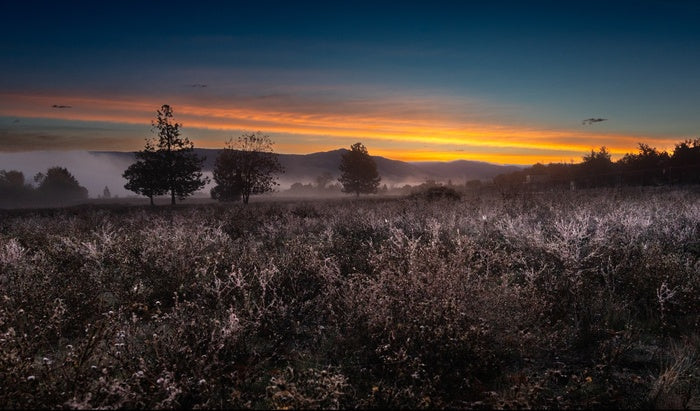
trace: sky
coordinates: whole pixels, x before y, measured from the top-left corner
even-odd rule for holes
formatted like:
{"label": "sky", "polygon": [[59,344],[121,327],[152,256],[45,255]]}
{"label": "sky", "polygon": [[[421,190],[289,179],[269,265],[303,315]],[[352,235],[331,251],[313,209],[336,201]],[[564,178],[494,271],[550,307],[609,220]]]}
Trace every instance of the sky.
{"label": "sky", "polygon": [[276,152],[301,154],[338,149],[361,141],[372,154],[405,161],[448,161],[460,159],[526,165],[538,162],[577,162],[592,149],[606,146],[615,158],[635,150],[639,142],[670,151],[677,142],[700,135],[700,1],[555,1],[452,1],[370,1],[277,2],[260,0],[243,2],[135,2],[7,1],[0,4],[0,153],[75,151],[135,151],[143,148],[145,139],[153,136],[151,122],[161,104],[170,104],[183,132],[197,147],[220,148],[243,132],[260,131],[273,137]]}

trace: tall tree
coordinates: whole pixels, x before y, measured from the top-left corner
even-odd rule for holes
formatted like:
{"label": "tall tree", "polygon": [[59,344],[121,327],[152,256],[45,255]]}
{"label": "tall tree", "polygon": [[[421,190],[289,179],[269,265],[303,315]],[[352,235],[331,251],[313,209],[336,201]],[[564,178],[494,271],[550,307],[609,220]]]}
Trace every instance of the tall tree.
{"label": "tall tree", "polygon": [[342,191],[348,193],[355,193],[357,197],[361,193],[376,193],[381,179],[378,173],[376,164],[374,160],[369,154],[366,148],[362,143],[359,142],[352,145],[350,150],[342,155],[339,168],[341,175],[338,180],[343,186]]}
{"label": "tall tree", "polygon": [[255,133],[244,133],[235,141],[229,140],[225,148],[217,157],[213,174],[216,185],[211,192],[212,197],[221,201],[235,201],[242,197],[243,204],[248,204],[250,195],[266,193],[273,190],[276,183],[274,175],[283,172],[283,168],[279,162],[278,155],[274,153],[273,144],[269,136],[257,132]]}
{"label": "tall tree", "polygon": [[182,200],[200,189],[208,182],[208,178],[202,176],[201,168],[205,159],[196,155],[193,143],[186,137],[181,137],[180,132],[181,124],[173,121],[173,109],[168,105],[163,105],[157,112],[156,120],[151,123],[157,135],[157,140],[147,140],[145,149],[137,154],[137,162],[131,166],[125,171],[124,176],[129,182],[124,187],[135,192],[149,196],[153,205],[153,196],[170,192],[171,204],[175,205],[176,197]]}

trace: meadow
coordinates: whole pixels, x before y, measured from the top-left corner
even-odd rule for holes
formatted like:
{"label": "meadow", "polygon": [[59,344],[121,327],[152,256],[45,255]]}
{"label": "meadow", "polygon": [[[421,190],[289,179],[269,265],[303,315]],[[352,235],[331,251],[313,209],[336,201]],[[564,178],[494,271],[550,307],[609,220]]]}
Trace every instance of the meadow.
{"label": "meadow", "polygon": [[700,408],[700,189],[693,187],[606,188],[572,191],[466,193],[461,199],[376,198],[317,201],[288,201],[160,207],[92,205],[59,209],[0,210],[0,408],[682,408]]}

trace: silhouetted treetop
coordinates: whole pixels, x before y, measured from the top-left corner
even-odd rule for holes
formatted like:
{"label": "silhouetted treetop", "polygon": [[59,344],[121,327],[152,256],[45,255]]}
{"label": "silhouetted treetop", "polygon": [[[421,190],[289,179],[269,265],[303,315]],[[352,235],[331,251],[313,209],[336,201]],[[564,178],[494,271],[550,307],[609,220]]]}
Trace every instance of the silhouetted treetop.
{"label": "silhouetted treetop", "polygon": [[700,139],[688,139],[676,144],[672,155],[665,151],[661,151],[647,144],[639,143],[637,152],[626,154],[616,162],[612,161],[609,151],[603,146],[598,151],[593,150],[582,158],[582,162],[577,164],[552,163],[545,166],[539,163],[520,171],[507,174],[502,174],[494,178],[494,184],[501,186],[514,186],[526,182],[526,176],[534,174],[541,175],[548,175],[550,184],[574,184],[583,187],[591,187],[611,185],[647,185],[700,183]]}
{"label": "silhouetted treetop", "polygon": [[350,151],[344,153],[341,158],[341,162],[339,168],[341,175],[338,180],[343,186],[342,191],[348,193],[355,193],[357,197],[361,193],[376,193],[381,179],[378,173],[376,164],[374,160],[369,154],[366,148],[362,143],[359,142],[352,145]]}
{"label": "silhouetted treetop", "polygon": [[230,140],[217,158],[213,174],[216,185],[211,192],[212,197],[221,201],[234,201],[242,198],[243,203],[247,204],[251,195],[260,194],[272,191],[277,184],[275,180],[275,174],[285,172],[273,150],[273,143],[269,136],[259,132],[242,134],[236,141]]}
{"label": "silhouetted treetop", "polygon": [[37,191],[43,199],[50,201],[60,201],[58,202],[83,200],[88,198],[88,190],[79,184],[77,180],[66,168],[60,167],[50,167],[45,174],[40,172],[33,178],[37,185]]}
{"label": "silhouetted treetop", "polygon": [[149,197],[153,205],[153,196],[165,194],[169,192],[171,197],[171,204],[175,204],[176,197],[181,200],[191,195],[205,185],[209,179],[202,175],[201,169],[205,159],[198,156],[194,151],[194,144],[187,138],[180,135],[181,124],[174,121],[173,109],[168,105],[163,105],[157,112],[156,120],[152,121],[153,130],[157,135],[157,140],[147,139],[144,149],[136,154],[137,162],[131,165],[123,175],[128,181],[124,188]]}

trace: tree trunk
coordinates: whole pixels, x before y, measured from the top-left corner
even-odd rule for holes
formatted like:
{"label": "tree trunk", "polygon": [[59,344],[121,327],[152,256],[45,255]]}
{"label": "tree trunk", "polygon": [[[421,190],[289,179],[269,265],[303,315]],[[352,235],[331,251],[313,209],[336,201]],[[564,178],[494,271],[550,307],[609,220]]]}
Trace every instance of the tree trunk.
{"label": "tree trunk", "polygon": [[150,206],[154,206],[154,202],[152,194],[150,197],[149,195],[150,202]]}
{"label": "tree trunk", "polygon": [[171,205],[175,205],[176,203],[175,198],[175,194],[174,190],[171,190]]}

